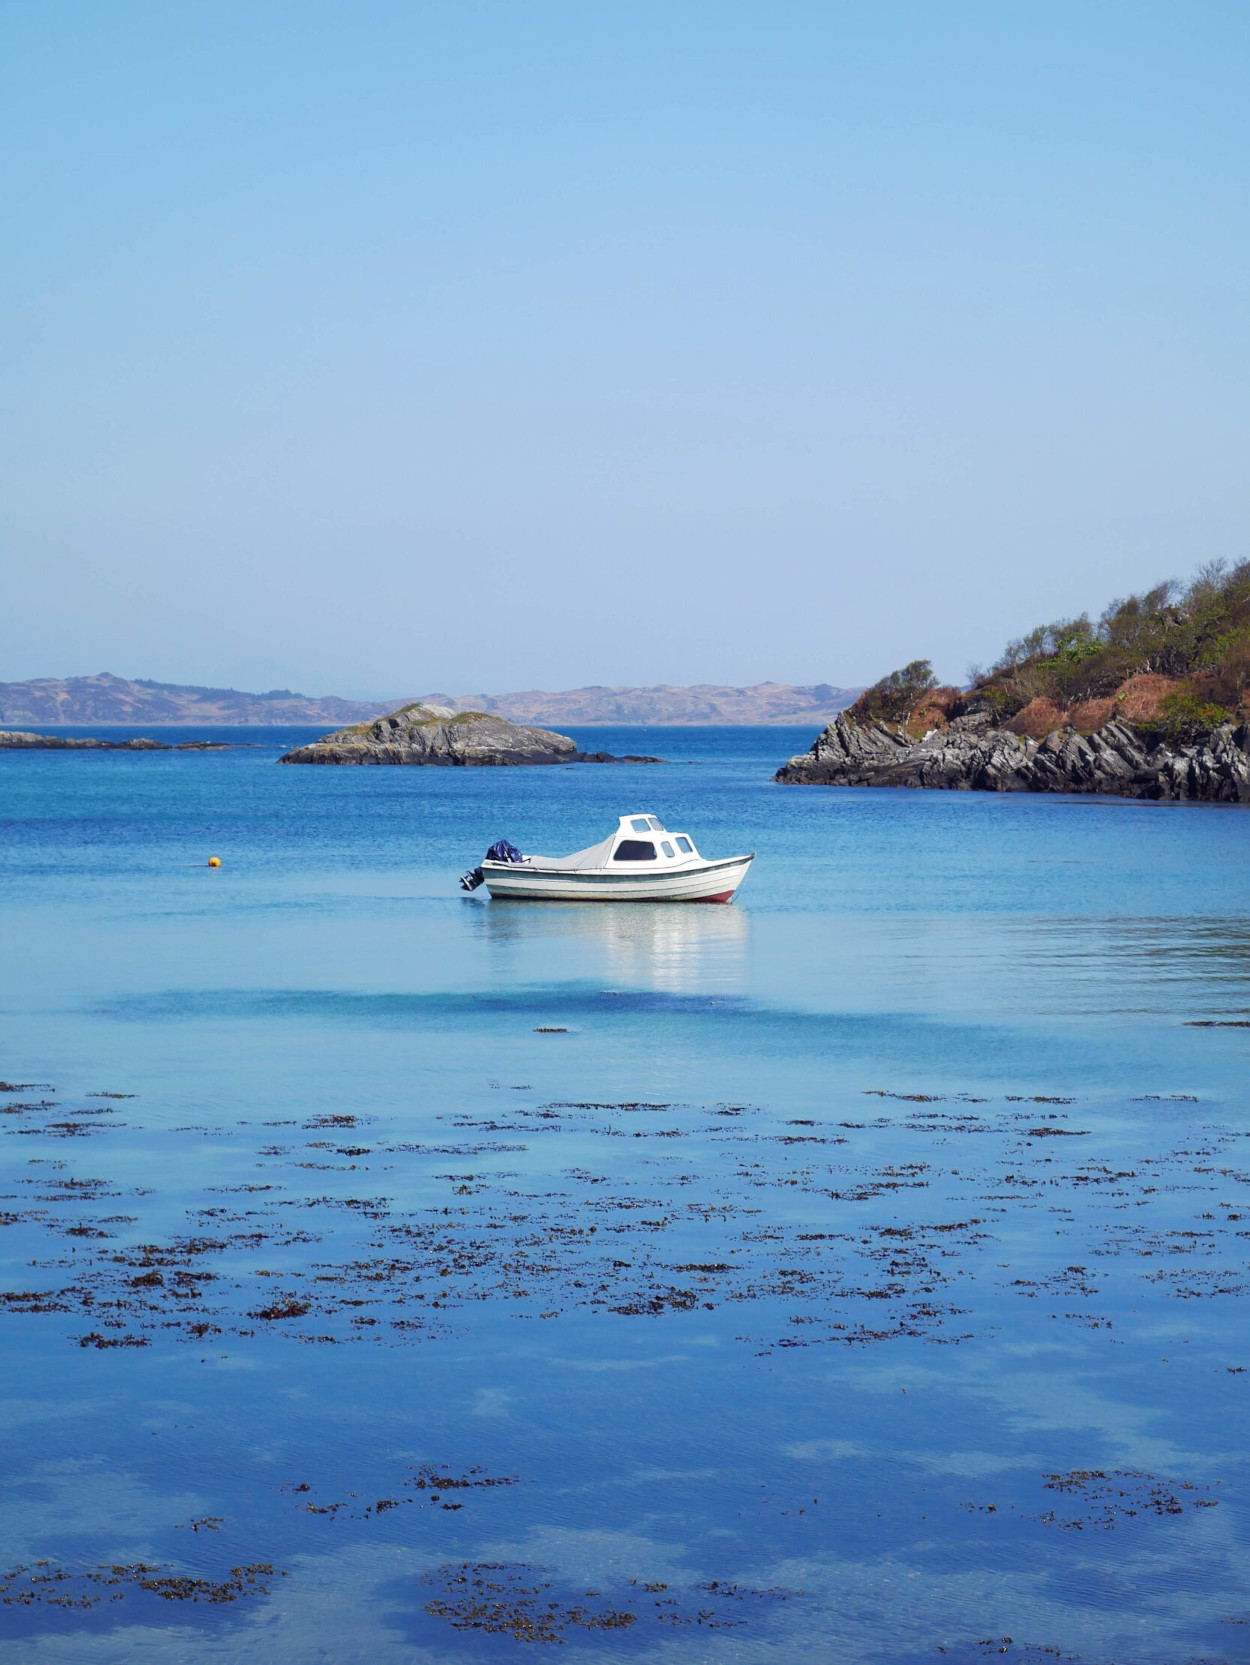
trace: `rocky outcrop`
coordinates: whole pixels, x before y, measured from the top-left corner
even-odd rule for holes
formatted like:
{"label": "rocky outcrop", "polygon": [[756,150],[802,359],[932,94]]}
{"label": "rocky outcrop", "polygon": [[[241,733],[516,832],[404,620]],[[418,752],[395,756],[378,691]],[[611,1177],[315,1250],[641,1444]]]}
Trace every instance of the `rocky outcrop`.
{"label": "rocky outcrop", "polygon": [[996,725],[991,714],[977,713],[958,717],[916,740],[902,728],[878,721],[861,721],[844,712],[817,738],[810,752],[793,758],[773,777],[782,783],[932,788],[960,790],[1095,793],[1154,799],[1200,800],[1250,803],[1250,723],[1225,723],[1191,745],[1172,745],[1122,720],[1113,720],[1094,733],[1082,734],[1069,727],[1057,728],[1040,740]]}
{"label": "rocky outcrop", "polygon": [[[110,741],[92,737],[51,736],[28,732],[10,730],[0,732],[0,749],[49,749],[151,751],[162,751],[174,749],[167,744],[146,738],[134,738],[121,741]],[[185,743],[176,749],[207,749],[210,743],[194,743]]]}
{"label": "rocky outcrop", "polygon": [[280,759],[282,763],[388,765],[485,766],[538,765],[583,762],[661,762],[658,758],[634,756],[618,758],[606,753],[582,753],[573,739],[545,729],[514,724],[497,715],[476,711],[454,713],[444,707],[414,704],[370,723],[339,730],[313,743],[293,749]]}

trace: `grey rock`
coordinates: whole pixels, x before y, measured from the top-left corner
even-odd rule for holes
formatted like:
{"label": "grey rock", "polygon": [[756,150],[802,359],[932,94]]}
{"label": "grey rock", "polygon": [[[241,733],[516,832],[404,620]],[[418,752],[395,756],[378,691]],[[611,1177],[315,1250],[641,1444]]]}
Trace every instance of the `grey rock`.
{"label": "grey rock", "polygon": [[883,722],[860,722],[843,712],[824,730],[808,753],[791,758],[773,778],[782,783],[933,788],[960,790],[1094,793],[1146,798],[1250,803],[1250,725],[1225,723],[1193,745],[1173,746],[1120,720],[1086,736],[1069,728],[1057,729],[1039,743],[996,726],[986,712],[958,718],[918,740]]}
{"label": "grey rock", "polygon": [[573,739],[546,729],[515,724],[497,715],[474,711],[455,714],[443,707],[415,703],[369,724],[361,724],[331,733],[313,743],[293,749],[279,760],[283,763],[454,766],[505,766],[592,762],[660,762],[659,758],[616,758],[607,753],[582,754]]}

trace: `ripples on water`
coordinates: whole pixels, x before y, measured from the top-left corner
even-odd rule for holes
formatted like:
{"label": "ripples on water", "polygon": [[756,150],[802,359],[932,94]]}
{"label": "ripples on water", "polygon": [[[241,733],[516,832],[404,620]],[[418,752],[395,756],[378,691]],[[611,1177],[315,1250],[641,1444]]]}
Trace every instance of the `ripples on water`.
{"label": "ripples on water", "polygon": [[[0,1036],[6,1506],[0,1521],[0,1647],[21,1660],[509,1661],[558,1645],[597,1658],[1178,1661],[1247,1659],[1245,1310],[1250,1219],[1248,828],[1244,813],[1181,807],[775,788],[767,775],[807,734],[598,731],[585,739],[612,750],[665,750],[672,768],[476,772],[277,769],[278,734],[250,753],[2,757]],[[531,848],[578,848],[631,808],[652,808],[711,853],[761,852],[738,907],[494,905],[456,892],[455,876],[501,834]]]}

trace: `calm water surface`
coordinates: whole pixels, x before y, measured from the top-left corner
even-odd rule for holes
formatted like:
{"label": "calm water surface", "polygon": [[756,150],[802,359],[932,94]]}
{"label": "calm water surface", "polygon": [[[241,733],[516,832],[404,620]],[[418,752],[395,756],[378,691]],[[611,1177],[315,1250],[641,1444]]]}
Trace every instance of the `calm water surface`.
{"label": "calm water surface", "polygon": [[[955,794],[779,788],[768,777],[810,730],[579,730],[587,746],[665,753],[668,765],[492,771],[277,768],[276,756],[311,731],[282,729],[223,754],[0,754],[0,1220],[5,1506],[0,1515],[0,1656],[26,1661],[509,1662],[561,1645],[578,1659],[1175,1662],[1250,1659],[1247,1258],[1250,1241],[1250,816],[1238,809]],[[629,810],[652,810],[715,856],[759,852],[737,906],[494,904],[455,885],[496,837],[557,855],[598,840]]]}

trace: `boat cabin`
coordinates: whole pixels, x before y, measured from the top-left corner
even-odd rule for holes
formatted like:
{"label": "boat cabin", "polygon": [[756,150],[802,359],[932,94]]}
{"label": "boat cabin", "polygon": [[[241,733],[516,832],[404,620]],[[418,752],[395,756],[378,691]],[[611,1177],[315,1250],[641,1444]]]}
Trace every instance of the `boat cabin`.
{"label": "boat cabin", "polygon": [[649,814],[620,816],[617,833],[612,837],[609,864],[643,862],[671,865],[698,859],[698,852],[687,834],[669,832],[658,818]]}
{"label": "boat cabin", "polygon": [[[631,871],[639,875],[646,871],[655,873],[703,862],[688,834],[669,832],[655,815],[640,813],[619,817],[617,831],[597,844],[565,857],[526,855],[518,865],[521,869],[540,869],[546,872]],[[483,865],[493,868],[500,864],[488,862]]]}

